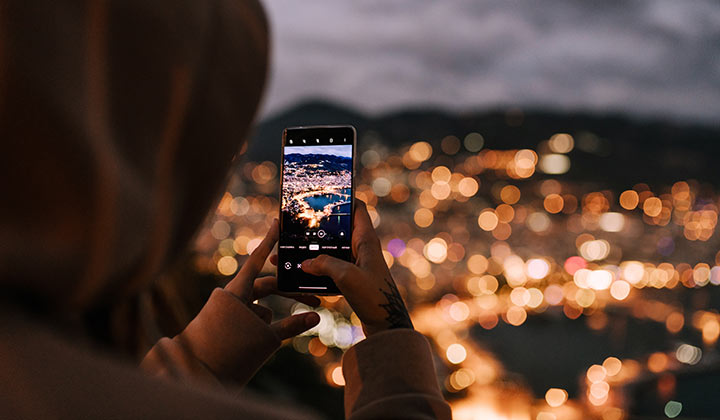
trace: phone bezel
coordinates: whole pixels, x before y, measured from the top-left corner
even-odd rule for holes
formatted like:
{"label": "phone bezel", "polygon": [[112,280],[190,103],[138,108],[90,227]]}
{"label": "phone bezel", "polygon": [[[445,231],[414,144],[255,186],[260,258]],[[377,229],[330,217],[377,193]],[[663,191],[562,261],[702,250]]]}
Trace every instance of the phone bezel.
{"label": "phone bezel", "polygon": [[[282,198],[283,193],[285,150],[289,130],[290,131],[306,130],[311,132],[314,130],[330,130],[335,129],[350,130],[352,134],[351,144],[352,148],[351,191],[350,231],[348,237],[351,247],[350,253],[351,263],[354,259],[352,244],[355,209],[356,168],[357,138],[357,132],[354,126],[350,125],[314,125],[310,126],[298,126],[285,128],[282,133],[282,141],[280,153],[280,167],[279,208],[279,214],[280,236],[281,238],[283,225]],[[298,294],[327,295],[329,296],[342,294],[331,278],[327,290],[306,290],[288,287],[286,283],[281,280],[281,276],[280,261],[278,261],[277,278],[279,290],[285,293]],[[280,245],[280,238],[277,243]]]}

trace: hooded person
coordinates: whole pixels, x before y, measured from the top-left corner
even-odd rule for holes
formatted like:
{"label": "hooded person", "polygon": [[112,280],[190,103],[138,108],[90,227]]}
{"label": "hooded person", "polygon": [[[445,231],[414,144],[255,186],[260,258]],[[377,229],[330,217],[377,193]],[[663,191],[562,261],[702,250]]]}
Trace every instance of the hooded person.
{"label": "hooded person", "polygon": [[[220,197],[236,155],[249,131],[265,84],[268,58],[267,22],[257,1],[215,0],[205,2],[124,0],[52,1],[0,0],[0,138],[5,149],[0,160],[0,379],[0,418],[314,418],[312,413],[282,408],[250,396],[237,396],[233,390],[247,382],[283,341],[315,325],[319,320],[315,313],[296,315],[271,324],[268,311],[252,302],[276,291],[273,277],[256,278],[278,238],[277,222],[227,287],[215,289],[200,313],[175,337],[159,339],[137,365],[126,355],[148,349],[135,341],[132,324],[140,318],[138,299],[172,262],[179,257]],[[368,338],[347,351],[343,360],[346,417],[354,419],[387,418],[450,418],[450,410],[439,391],[428,342],[415,331],[382,256],[380,246],[363,203],[358,204],[352,241],[356,264],[322,256],[302,263],[305,272],[332,276],[359,317]]]}

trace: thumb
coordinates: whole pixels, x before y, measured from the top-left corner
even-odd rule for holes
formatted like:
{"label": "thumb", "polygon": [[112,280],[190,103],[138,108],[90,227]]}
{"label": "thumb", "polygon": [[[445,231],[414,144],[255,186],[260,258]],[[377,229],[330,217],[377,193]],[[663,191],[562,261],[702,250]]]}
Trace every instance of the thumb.
{"label": "thumb", "polygon": [[314,312],[307,312],[300,314],[291,316],[271,324],[270,328],[280,340],[290,338],[302,333],[318,324],[320,321],[320,316]]}
{"label": "thumb", "polygon": [[346,279],[350,278],[351,274],[358,270],[357,266],[347,261],[323,254],[313,259],[304,260],[302,264],[302,269],[304,272],[318,276],[330,276],[336,283],[344,283]]}

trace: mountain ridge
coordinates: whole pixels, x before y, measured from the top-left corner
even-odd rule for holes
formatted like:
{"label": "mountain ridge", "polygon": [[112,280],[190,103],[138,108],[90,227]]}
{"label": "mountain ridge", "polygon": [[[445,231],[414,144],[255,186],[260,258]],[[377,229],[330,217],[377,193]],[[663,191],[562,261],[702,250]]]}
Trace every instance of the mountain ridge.
{"label": "mountain ridge", "polygon": [[655,119],[641,119],[614,113],[602,115],[585,113],[562,113],[540,110],[520,111],[516,109],[457,113],[445,110],[412,108],[379,115],[368,115],[348,107],[314,99],[262,120],[257,126],[245,158],[256,161],[268,160],[275,161],[280,154],[280,141],[282,130],[290,126],[334,124],[352,124],[358,131],[358,156],[367,149],[380,147],[392,150],[423,140],[431,143],[435,152],[440,154],[440,142],[446,135],[454,135],[461,139],[470,132],[478,132],[485,137],[485,148],[500,149],[537,148],[537,144],[558,132],[568,132],[577,139],[589,138],[596,143],[594,150],[583,150],[580,143],[569,155],[572,161],[571,169],[567,174],[557,177],[627,188],[639,182],[666,184],[682,179],[695,179],[720,187],[720,177],[715,169],[714,156],[720,156],[720,127]]}
{"label": "mountain ridge", "polygon": [[350,170],[352,166],[352,158],[342,156],[327,154],[307,154],[291,153],[289,154],[285,154],[284,158],[286,162],[298,162],[302,164],[311,164],[323,162],[324,169],[329,171]]}

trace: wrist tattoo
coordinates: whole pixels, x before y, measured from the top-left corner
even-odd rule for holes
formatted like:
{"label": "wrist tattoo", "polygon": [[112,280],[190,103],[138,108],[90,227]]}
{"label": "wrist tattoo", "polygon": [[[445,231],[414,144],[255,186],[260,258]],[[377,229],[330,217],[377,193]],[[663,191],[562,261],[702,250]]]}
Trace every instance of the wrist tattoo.
{"label": "wrist tattoo", "polygon": [[391,291],[387,292],[380,287],[380,291],[385,297],[388,303],[384,304],[379,304],[387,313],[386,321],[388,322],[390,329],[405,328],[414,329],[409,314],[397,287],[394,282],[385,278],[385,281]]}

